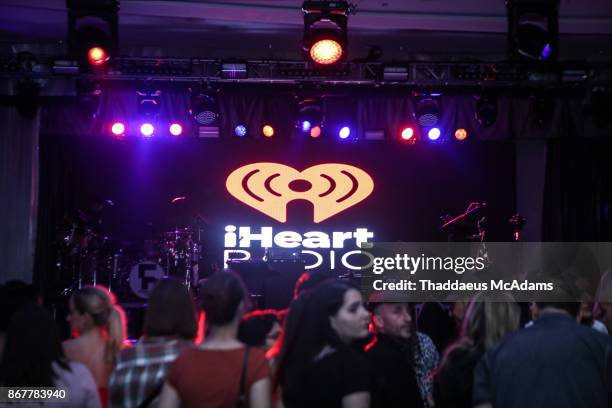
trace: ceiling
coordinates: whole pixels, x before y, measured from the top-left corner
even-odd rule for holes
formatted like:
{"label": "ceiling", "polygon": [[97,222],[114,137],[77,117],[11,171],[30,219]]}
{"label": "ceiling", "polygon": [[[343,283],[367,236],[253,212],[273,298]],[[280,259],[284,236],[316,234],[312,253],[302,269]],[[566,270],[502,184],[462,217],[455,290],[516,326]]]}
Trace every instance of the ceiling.
{"label": "ceiling", "polygon": [[[138,56],[165,56],[215,58],[299,58],[299,47],[302,31],[301,0],[166,1],[122,0],[120,14],[120,41],[122,54]],[[349,18],[349,36],[351,44],[351,56],[355,58],[365,57],[370,47],[376,45],[382,47],[385,59],[438,58],[500,58],[504,56],[507,25],[505,2],[500,0],[356,0],[356,13]],[[612,59],[612,0],[560,0],[561,56],[570,59]],[[65,0],[0,0],[0,45],[6,49],[16,43],[48,44],[52,47],[65,39],[67,17]]]}

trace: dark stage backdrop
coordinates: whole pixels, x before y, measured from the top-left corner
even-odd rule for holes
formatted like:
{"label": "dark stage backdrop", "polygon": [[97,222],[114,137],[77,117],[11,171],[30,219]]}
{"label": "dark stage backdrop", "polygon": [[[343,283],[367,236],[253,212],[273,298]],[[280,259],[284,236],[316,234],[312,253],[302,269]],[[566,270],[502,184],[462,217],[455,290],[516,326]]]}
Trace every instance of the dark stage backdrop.
{"label": "dark stage backdrop", "polygon": [[543,241],[612,241],[612,159],[612,140],[608,138],[583,138],[581,139],[558,139],[548,141],[543,216]]}
{"label": "dark stage backdrop", "polygon": [[[66,215],[74,217],[78,209],[88,213],[92,200],[112,200],[114,206],[103,209],[100,231],[122,245],[143,246],[145,240],[155,240],[160,232],[183,225],[196,215],[203,221],[205,255],[211,261],[222,257],[225,225],[250,226],[255,232],[264,225],[273,227],[275,233],[284,230],[298,231],[349,232],[360,226],[374,232],[374,241],[445,241],[446,233],[440,230],[440,216],[445,214],[458,215],[472,201],[487,202],[486,215],[489,240],[510,240],[511,232],[506,222],[515,209],[515,148],[512,142],[492,142],[407,145],[387,142],[325,143],[321,141],[164,139],[119,141],[109,137],[42,135],[41,142],[40,208],[36,280],[44,287],[62,279],[53,268],[57,236],[55,229]],[[288,223],[282,224],[242,203],[228,193],[225,187],[226,177],[238,167],[255,162],[274,162],[291,166],[298,170],[322,163],[343,163],[355,166],[369,173],[374,182],[374,191],[365,200],[319,224],[312,223],[312,204],[301,200],[288,204]],[[171,199],[182,195],[187,199],[179,204],[170,204]]]}

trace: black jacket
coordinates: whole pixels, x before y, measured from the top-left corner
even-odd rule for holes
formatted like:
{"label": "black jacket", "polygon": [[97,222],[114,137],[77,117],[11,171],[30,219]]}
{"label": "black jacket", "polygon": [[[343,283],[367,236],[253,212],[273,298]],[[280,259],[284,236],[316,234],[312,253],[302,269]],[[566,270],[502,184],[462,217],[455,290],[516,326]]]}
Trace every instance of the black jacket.
{"label": "black jacket", "polygon": [[414,407],[421,408],[423,403],[416,379],[410,347],[407,341],[380,334],[379,333],[376,343],[365,353],[374,372],[375,378],[375,383],[371,398],[371,408],[386,407],[398,407],[407,408]]}

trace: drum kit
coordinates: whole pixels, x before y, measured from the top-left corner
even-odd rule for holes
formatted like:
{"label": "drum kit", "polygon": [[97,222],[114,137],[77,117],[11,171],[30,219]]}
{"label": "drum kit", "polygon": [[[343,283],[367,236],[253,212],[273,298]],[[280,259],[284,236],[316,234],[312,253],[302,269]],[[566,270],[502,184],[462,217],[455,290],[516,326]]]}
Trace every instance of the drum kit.
{"label": "drum kit", "polygon": [[59,294],[68,296],[75,290],[87,285],[103,285],[113,292],[121,302],[142,302],[149,298],[150,293],[157,281],[166,277],[173,277],[182,281],[189,288],[195,287],[199,279],[199,267],[202,256],[201,229],[199,225],[182,226],[156,234],[154,238],[141,243],[125,242],[118,242],[99,232],[101,221],[90,222],[97,217],[84,216],[83,212],[79,211],[77,216],[72,218],[66,217],[62,225],[58,228],[57,245],[57,260],[56,265],[60,276],[66,278],[66,283]]}

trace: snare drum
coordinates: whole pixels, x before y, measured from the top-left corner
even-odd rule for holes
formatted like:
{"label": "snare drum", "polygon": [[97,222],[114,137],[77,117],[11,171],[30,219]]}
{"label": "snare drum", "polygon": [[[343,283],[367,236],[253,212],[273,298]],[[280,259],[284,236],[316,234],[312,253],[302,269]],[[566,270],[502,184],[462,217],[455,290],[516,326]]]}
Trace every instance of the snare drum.
{"label": "snare drum", "polygon": [[129,285],[132,292],[134,294],[138,297],[144,299],[148,299],[152,290],[157,282],[166,275],[164,270],[158,263],[149,261],[140,261],[131,268],[129,276]]}

